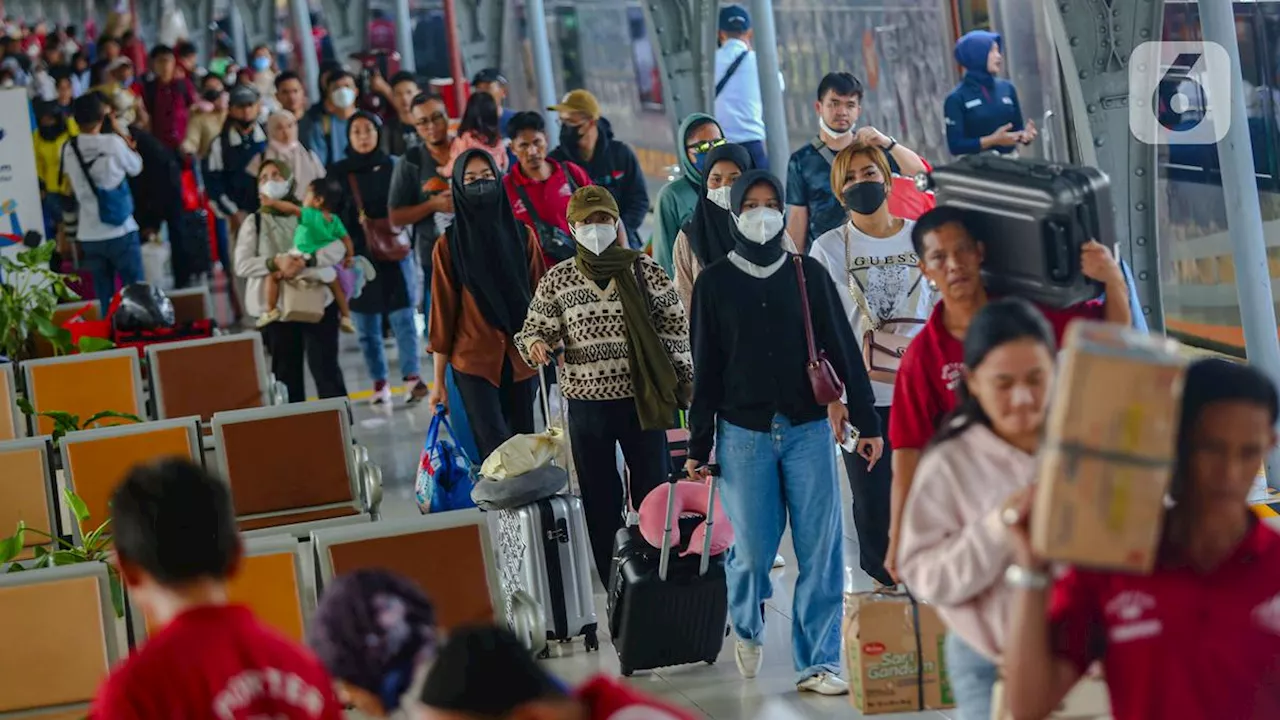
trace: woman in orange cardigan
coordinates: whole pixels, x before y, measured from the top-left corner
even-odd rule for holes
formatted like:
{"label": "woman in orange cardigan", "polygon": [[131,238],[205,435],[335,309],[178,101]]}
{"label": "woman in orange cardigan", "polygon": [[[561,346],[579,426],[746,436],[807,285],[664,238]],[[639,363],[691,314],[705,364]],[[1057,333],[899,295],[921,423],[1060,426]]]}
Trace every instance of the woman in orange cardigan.
{"label": "woman in orange cardigan", "polygon": [[454,163],[451,189],[455,210],[455,220],[433,251],[432,298],[429,325],[429,346],[434,355],[435,382],[429,402],[446,406],[445,375],[448,364],[453,366],[455,380],[482,459],[513,435],[533,432],[533,408],[536,372],[520,358],[512,337],[521,329],[534,290],[546,270],[535,231],[516,221],[500,181],[495,160],[484,150],[473,149],[465,151]]}

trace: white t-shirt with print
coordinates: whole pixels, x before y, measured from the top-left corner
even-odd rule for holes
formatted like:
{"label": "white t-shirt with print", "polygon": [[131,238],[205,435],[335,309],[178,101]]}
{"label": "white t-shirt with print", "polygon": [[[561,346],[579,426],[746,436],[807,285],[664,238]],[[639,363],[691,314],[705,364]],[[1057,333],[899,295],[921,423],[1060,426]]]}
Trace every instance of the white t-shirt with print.
{"label": "white t-shirt with print", "polygon": [[[888,238],[874,238],[859,231],[850,222],[825,233],[816,240],[811,253],[826,269],[838,288],[846,315],[860,344],[864,330],[872,328],[863,324],[861,303],[855,301],[850,289],[851,282],[863,293],[872,314],[882,321],[893,318],[914,318],[926,321],[936,300],[936,293],[930,290],[919,268],[919,258],[912,246],[911,237],[914,221],[905,220],[901,231]],[[877,406],[886,407],[892,403],[893,384],[872,381]],[[923,325],[900,325],[894,331],[910,336],[917,334]]]}

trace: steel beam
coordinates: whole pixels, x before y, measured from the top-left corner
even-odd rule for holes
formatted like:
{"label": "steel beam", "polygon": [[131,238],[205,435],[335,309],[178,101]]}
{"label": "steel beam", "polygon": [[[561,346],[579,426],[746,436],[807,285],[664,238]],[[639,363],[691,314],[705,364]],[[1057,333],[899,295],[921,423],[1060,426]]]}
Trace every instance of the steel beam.
{"label": "steel beam", "polygon": [[277,27],[276,5],[273,0],[234,0],[238,11],[248,52],[260,45],[265,45],[272,48],[272,56],[276,55],[274,50]]}
{"label": "steel beam", "polygon": [[455,10],[457,14],[459,44],[464,73],[468,79],[481,69],[492,67],[501,67],[504,60],[502,44],[502,35],[505,7],[503,0],[455,0]]}
{"label": "steel beam", "polygon": [[544,0],[526,0],[526,12],[536,80],[536,90],[539,110],[546,117],[548,137],[554,139],[559,137],[559,115],[546,109],[557,103],[558,98],[548,34],[548,26]]}
{"label": "steel beam", "polygon": [[324,17],[337,59],[345,63],[351,54],[362,50],[367,43],[369,8],[367,2],[340,0],[322,0]]}
{"label": "steel beam", "polygon": [[675,137],[680,120],[694,112],[712,112],[714,108],[713,82],[718,16],[718,3],[714,0],[649,0],[642,5],[649,36],[654,44],[663,81],[664,106]]}
{"label": "steel beam", "polygon": [[1156,148],[1133,137],[1129,129],[1129,57],[1135,47],[1145,42],[1160,40],[1163,23],[1163,2],[1152,0],[1041,0],[1061,67],[1072,162],[1098,167],[1110,175],[1115,222],[1122,255],[1133,267],[1144,314],[1152,330],[1164,331],[1164,319],[1160,285],[1160,268],[1157,244],[1157,187]]}
{"label": "steel beam", "polygon": [[412,39],[412,17],[409,0],[396,0],[394,4],[396,32],[396,47],[401,58],[400,67],[416,74],[416,63],[415,50]]}
{"label": "steel beam", "polygon": [[200,62],[206,65],[213,52],[211,33],[209,29],[214,19],[214,0],[174,0],[175,7],[182,10],[186,22],[191,35],[190,39],[198,48]]}
{"label": "steel beam", "polygon": [[318,87],[319,74],[318,67],[318,61],[315,44],[313,40],[313,30],[310,18],[310,9],[308,0],[288,0],[293,22],[294,35],[298,43],[297,50],[301,60],[304,89],[312,103],[320,100],[320,93]]}

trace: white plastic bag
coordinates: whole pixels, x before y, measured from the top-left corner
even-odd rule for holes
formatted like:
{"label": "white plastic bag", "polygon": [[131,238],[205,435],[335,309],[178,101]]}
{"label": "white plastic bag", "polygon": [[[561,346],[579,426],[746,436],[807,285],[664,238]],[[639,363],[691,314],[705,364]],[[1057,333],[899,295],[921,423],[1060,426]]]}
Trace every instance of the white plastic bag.
{"label": "white plastic bag", "polygon": [[564,432],[558,428],[550,428],[541,433],[517,435],[509,439],[497,448],[484,462],[481,467],[481,473],[484,477],[494,480],[502,480],[518,476],[544,466],[554,464],[564,437]]}
{"label": "white plastic bag", "polygon": [[169,245],[160,240],[154,240],[142,244],[141,252],[144,276],[146,282],[154,287],[162,289],[166,288],[167,267],[171,254]]}

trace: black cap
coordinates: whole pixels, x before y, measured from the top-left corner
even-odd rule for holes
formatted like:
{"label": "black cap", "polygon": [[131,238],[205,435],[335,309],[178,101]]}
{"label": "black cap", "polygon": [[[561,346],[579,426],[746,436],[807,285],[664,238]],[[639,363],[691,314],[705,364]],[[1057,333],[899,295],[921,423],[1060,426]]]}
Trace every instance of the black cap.
{"label": "black cap", "polygon": [[259,102],[260,96],[258,92],[254,87],[243,84],[238,84],[230,90],[229,97],[229,105],[232,107],[242,107],[251,105]]}
{"label": "black cap", "polygon": [[457,629],[450,634],[447,642],[439,651],[425,681],[420,698],[423,704],[433,709],[455,711],[480,715],[501,717],[523,704],[539,699],[565,697],[567,693],[564,687],[538,665],[530,653],[511,632],[496,627],[484,626]]}
{"label": "black cap", "polygon": [[507,86],[509,81],[495,68],[485,68],[476,73],[471,83],[473,87],[483,84],[496,83],[503,86]]}

